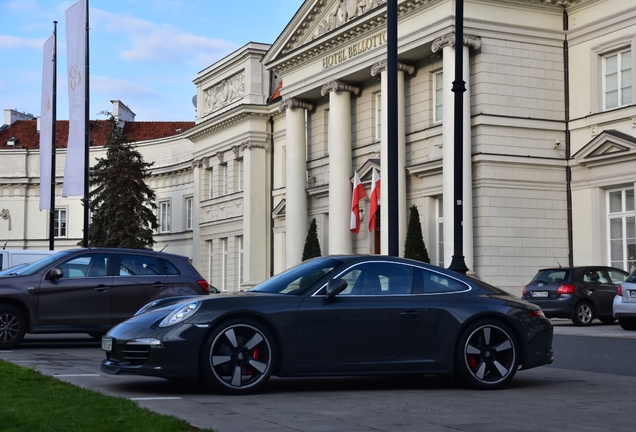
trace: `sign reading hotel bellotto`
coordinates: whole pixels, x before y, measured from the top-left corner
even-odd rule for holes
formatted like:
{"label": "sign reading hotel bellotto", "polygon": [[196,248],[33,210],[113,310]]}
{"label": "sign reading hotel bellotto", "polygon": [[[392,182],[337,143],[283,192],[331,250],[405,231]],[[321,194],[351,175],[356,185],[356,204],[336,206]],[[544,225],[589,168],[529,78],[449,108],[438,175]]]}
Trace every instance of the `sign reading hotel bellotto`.
{"label": "sign reading hotel bellotto", "polygon": [[342,49],[332,54],[326,56],[322,58],[323,70],[327,69],[352,58],[358,55],[376,48],[385,44],[387,40],[387,31],[383,31],[361,40]]}

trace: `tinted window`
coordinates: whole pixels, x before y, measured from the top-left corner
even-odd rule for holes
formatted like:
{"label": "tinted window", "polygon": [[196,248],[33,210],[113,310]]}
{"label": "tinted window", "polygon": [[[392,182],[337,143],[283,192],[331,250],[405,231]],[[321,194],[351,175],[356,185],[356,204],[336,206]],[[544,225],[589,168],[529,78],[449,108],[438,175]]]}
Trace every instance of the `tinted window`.
{"label": "tinted window", "polygon": [[414,291],[418,293],[443,293],[463,291],[467,290],[467,285],[457,280],[442,274],[418,268],[415,271],[415,287]]}
{"label": "tinted window", "polygon": [[158,261],[155,257],[143,255],[122,254],[120,258],[120,265],[119,276],[139,276],[158,275],[164,273]]}
{"label": "tinted window", "polygon": [[567,280],[569,274],[569,270],[565,269],[548,269],[546,270],[540,270],[534,278],[532,282],[557,283]]}
{"label": "tinted window", "polygon": [[597,284],[606,284],[610,283],[604,271],[591,269],[586,269],[583,273],[583,281],[588,283]]}
{"label": "tinted window", "polygon": [[74,257],[64,262],[58,266],[63,271],[63,278],[103,277],[107,275],[109,256],[108,254],[87,254]]}
{"label": "tinted window", "polygon": [[163,259],[159,259],[159,261],[164,268],[164,274],[171,275],[180,275],[180,273],[176,267],[171,263],[168,261]]}
{"label": "tinted window", "polygon": [[307,262],[283,272],[249,290],[255,292],[263,292],[285,294],[300,294],[316,282],[335,268],[342,264],[341,261],[331,258],[322,258]]}
{"label": "tinted window", "polygon": [[391,263],[380,263],[374,262],[357,265],[344,273],[340,277],[348,282],[348,287],[339,295],[396,295],[411,294],[413,283],[413,267]]}

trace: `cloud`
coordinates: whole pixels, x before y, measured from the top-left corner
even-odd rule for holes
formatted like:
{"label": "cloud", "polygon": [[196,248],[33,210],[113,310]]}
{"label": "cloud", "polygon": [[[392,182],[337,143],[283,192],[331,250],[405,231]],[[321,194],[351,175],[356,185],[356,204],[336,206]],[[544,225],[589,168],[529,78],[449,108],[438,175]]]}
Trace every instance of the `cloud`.
{"label": "cloud", "polygon": [[132,62],[144,62],[185,63],[199,67],[205,67],[237,49],[238,45],[227,41],[190,34],[177,27],[165,24],[160,25],[132,17],[119,16],[102,10],[91,10],[93,26],[102,26],[110,33],[122,33],[127,35],[129,46],[121,51],[120,56],[125,60]]}
{"label": "cloud", "polygon": [[98,92],[108,94],[110,98],[123,100],[129,97],[151,99],[158,98],[160,95],[153,89],[134,83],[124,80],[101,76],[91,76],[90,88],[91,92]]}
{"label": "cloud", "polygon": [[14,49],[18,50],[23,49],[30,49],[41,50],[46,40],[45,38],[41,38],[33,39],[16,37],[12,36],[0,35],[0,49]]}

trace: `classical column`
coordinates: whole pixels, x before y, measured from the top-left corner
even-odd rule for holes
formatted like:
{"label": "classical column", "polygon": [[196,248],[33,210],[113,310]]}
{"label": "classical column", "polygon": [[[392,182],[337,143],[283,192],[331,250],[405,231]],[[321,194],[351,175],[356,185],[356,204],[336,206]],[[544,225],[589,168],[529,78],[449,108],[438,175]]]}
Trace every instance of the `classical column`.
{"label": "classical column", "polygon": [[267,143],[248,141],[241,144],[241,148],[243,152],[244,174],[243,209],[243,277],[242,289],[248,289],[269,277],[269,246],[270,242],[269,235],[270,230],[269,223],[270,217],[268,188],[267,161]]}
{"label": "classical column", "polygon": [[329,94],[329,115],[328,136],[329,172],[329,254],[352,254],[352,235],[350,231],[350,223],[352,184],[350,180],[352,173],[351,126],[351,93],[358,94],[359,88],[335,81],[323,86],[320,93],[324,96]]}
{"label": "classical column", "polygon": [[307,217],[308,219],[306,184],[306,125],[305,116],[306,110],[314,109],[311,105],[292,98],[282,101],[278,111],[285,111],[286,117],[286,158],[285,162],[286,170],[286,217],[285,221],[286,227],[285,245],[286,249],[286,268],[292,267],[302,262],[302,255],[308,228]]}
{"label": "classical column", "polygon": [[[405,145],[406,138],[405,117],[404,76],[404,72],[411,74],[416,70],[411,66],[399,63],[398,68],[398,140],[397,144],[398,148],[398,214],[399,256],[404,256],[404,246],[406,237],[407,225],[406,190]],[[371,75],[375,76],[380,72],[381,80],[381,149],[380,153],[381,163],[380,221],[381,225],[381,254],[388,255],[388,185],[388,139],[387,135],[388,113],[388,86],[386,66],[388,61],[384,60],[374,65],[371,70]]]}
{"label": "classical column", "polygon": [[[452,84],[455,74],[455,58],[454,54],[455,34],[448,34],[432,42],[432,51],[436,52],[442,48],[443,64],[443,174],[444,252],[444,263],[447,267],[452,261],[454,238],[453,204],[454,196],[454,97],[452,90]],[[463,251],[469,272],[474,272],[473,263],[473,202],[472,169],[471,124],[470,113],[470,91],[469,46],[479,50],[482,41],[478,37],[464,36],[463,47],[463,78],[466,83],[466,92],[464,92],[463,113],[463,213],[462,217],[463,235]]]}
{"label": "classical column", "polygon": [[192,261],[195,267],[202,273],[203,265],[201,261],[201,251],[203,247],[200,240],[200,205],[202,189],[201,186],[201,167],[204,162],[200,159],[193,161],[192,165],[194,189],[193,192],[192,215]]}

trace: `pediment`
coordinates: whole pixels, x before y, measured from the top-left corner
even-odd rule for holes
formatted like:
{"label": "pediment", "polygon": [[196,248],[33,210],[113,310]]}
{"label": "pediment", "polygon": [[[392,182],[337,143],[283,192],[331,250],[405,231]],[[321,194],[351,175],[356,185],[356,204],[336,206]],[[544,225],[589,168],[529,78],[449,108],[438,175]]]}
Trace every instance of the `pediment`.
{"label": "pediment", "polygon": [[[361,183],[366,186],[371,184],[372,179],[373,167],[378,171],[379,176],[381,169],[380,159],[368,159],[360,168],[356,170],[360,179]],[[349,179],[353,185],[354,177],[353,174]]]}
{"label": "pediment", "polygon": [[306,0],[272,46],[264,58],[264,63],[266,64],[322,37],[345,25],[350,22],[370,13],[386,4],[386,0]]}
{"label": "pediment", "polygon": [[632,157],[636,154],[636,137],[616,130],[604,130],[589,142],[580,150],[573,155],[573,159],[577,160],[578,163],[585,165],[595,165],[609,163],[617,158]]}

